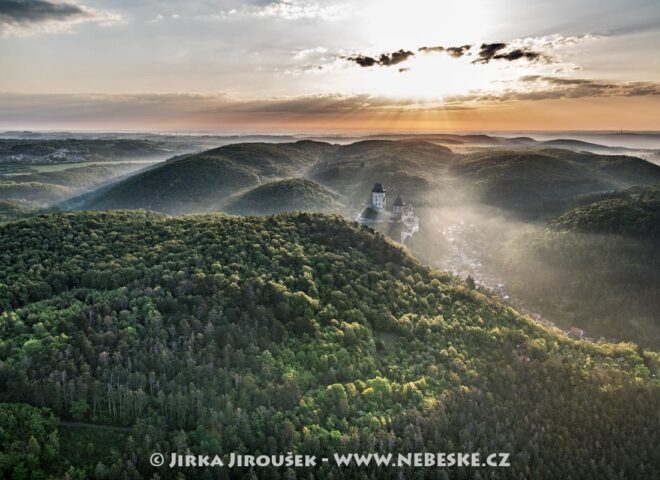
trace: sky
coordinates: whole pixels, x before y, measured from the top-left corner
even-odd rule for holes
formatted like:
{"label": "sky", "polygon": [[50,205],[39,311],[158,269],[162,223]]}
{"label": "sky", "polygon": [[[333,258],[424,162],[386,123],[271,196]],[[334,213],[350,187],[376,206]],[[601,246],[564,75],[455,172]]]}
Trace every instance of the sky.
{"label": "sky", "polygon": [[660,130],[660,0],[406,0],[274,0],[196,0],[182,1],[160,0],[0,0],[0,129],[222,132],[228,133],[508,131],[519,130]]}

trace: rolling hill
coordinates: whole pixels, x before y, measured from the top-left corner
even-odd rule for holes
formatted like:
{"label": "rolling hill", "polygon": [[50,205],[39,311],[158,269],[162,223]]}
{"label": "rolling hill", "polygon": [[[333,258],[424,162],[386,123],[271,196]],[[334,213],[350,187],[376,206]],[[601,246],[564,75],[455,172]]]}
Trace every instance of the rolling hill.
{"label": "rolling hill", "polygon": [[[660,392],[657,379],[658,355],[629,344],[614,345],[575,341],[541,327],[500,302],[471,289],[451,276],[428,268],[379,235],[334,216],[305,214],[253,217],[206,215],[174,218],[151,213],[119,211],[47,215],[0,225],[0,418],[5,427],[0,442],[8,460],[0,465],[4,477],[15,477],[25,470],[57,478],[146,477],[176,478],[180,471],[150,467],[148,458],[154,451],[202,454],[297,452],[331,457],[336,452],[451,452],[510,453],[510,467],[478,469],[481,478],[527,478],[532,471],[539,478],[650,478],[658,463]],[[416,474],[410,468],[380,468],[374,476],[393,479]],[[323,463],[313,471],[314,478],[326,479],[347,473]],[[454,468],[433,468],[440,478],[462,476],[467,470]],[[307,478],[310,472],[283,469],[262,474]],[[186,478],[206,478],[207,469],[189,469]],[[368,478],[375,471],[362,466],[349,472]],[[230,477],[249,475],[249,469],[231,470]]]}
{"label": "rolling hill", "polygon": [[608,233],[641,236],[656,241],[660,241],[660,185],[656,185],[649,187],[639,187],[597,195],[589,196],[578,200],[578,206],[564,213],[552,222],[554,227],[569,230],[591,233]]}
{"label": "rolling hill", "polygon": [[142,208],[160,212],[176,214],[218,210],[221,202],[231,195],[244,189],[257,186],[265,181],[302,174],[326,151],[335,147],[319,142],[302,141],[293,143],[273,144],[261,143],[228,145],[198,154],[180,157],[158,165],[86,200],[81,209]]}
{"label": "rolling hill", "polygon": [[576,196],[660,182],[660,167],[635,157],[602,155],[564,150],[532,149],[509,151],[485,151],[456,157],[450,168],[450,173],[465,184],[465,189],[472,192],[476,199],[487,204],[503,208],[524,217],[533,217],[559,211],[567,206]]}
{"label": "rolling hill", "polygon": [[28,209],[45,208],[106,184],[123,177],[144,167],[144,165],[136,163],[119,163],[121,164],[91,165],[69,168],[61,171],[41,172],[35,172],[7,175],[0,174],[0,200],[12,201]]}
{"label": "rolling hill", "polygon": [[[142,208],[170,214],[198,213],[222,210],[233,201],[232,197],[269,182],[294,178],[306,178],[331,189],[343,196],[349,209],[354,210],[365,203],[374,182],[384,183],[391,195],[399,194],[416,206],[434,206],[439,202],[475,201],[502,208],[516,215],[529,218],[555,213],[565,208],[576,196],[660,182],[660,167],[635,157],[607,155],[556,149],[520,148],[515,150],[489,149],[467,154],[456,154],[446,147],[422,140],[367,140],[345,145],[338,145],[306,140],[292,143],[251,143],[227,145],[198,154],[180,156],[146,170],[123,182],[73,203],[80,209]],[[263,190],[258,193],[263,196],[268,190]]]}
{"label": "rolling hill", "polygon": [[245,215],[269,215],[287,211],[324,212],[338,213],[344,209],[340,196],[326,187],[307,179],[297,178],[266,183],[232,198],[221,207],[223,211],[234,214]]}
{"label": "rolling hill", "polygon": [[454,156],[453,152],[446,147],[423,141],[403,141],[369,140],[341,146],[321,159],[309,172],[310,178],[334,189],[353,201],[361,203],[366,201],[373,185],[377,181],[385,184],[391,193],[404,195],[407,199],[421,203],[427,201],[427,194],[437,191],[441,184],[449,162]]}

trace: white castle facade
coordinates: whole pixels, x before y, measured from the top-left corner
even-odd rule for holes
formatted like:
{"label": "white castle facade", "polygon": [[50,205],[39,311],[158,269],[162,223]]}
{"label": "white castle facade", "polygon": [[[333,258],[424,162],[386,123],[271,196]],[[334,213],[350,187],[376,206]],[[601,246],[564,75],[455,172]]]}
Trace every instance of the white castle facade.
{"label": "white castle facade", "polygon": [[419,231],[419,219],[415,214],[412,204],[406,204],[399,194],[392,205],[391,211],[387,209],[387,201],[386,190],[382,183],[376,183],[372,189],[370,202],[362,211],[358,213],[355,219],[358,223],[373,226],[380,224],[399,224],[400,228],[401,243],[403,243],[410,237]]}

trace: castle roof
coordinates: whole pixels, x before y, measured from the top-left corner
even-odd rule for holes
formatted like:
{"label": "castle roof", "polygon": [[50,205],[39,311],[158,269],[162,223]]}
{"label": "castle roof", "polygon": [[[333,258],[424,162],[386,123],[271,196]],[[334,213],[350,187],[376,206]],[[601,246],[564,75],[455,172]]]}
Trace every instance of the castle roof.
{"label": "castle roof", "polygon": [[401,195],[397,195],[397,196],[393,204],[393,206],[404,206],[404,203],[400,196]]}
{"label": "castle roof", "polygon": [[372,193],[385,193],[385,188],[384,188],[382,183],[376,183],[372,189]]}

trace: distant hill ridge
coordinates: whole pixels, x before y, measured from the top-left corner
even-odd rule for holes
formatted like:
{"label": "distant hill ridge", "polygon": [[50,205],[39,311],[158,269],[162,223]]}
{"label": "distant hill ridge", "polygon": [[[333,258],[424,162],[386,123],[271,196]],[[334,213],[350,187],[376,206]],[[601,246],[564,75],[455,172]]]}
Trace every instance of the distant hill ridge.
{"label": "distant hill ridge", "polygon": [[[548,148],[529,148],[509,150],[492,149],[465,154],[457,154],[445,146],[425,140],[381,140],[373,139],[342,145],[306,140],[289,143],[251,143],[227,145],[197,154],[183,156],[158,165],[85,199],[79,208],[87,209],[143,208],[173,214],[196,213],[222,210],[236,199],[229,198],[270,182],[302,177],[330,189],[343,197],[348,208],[357,211],[362,207],[374,182],[384,183],[392,195],[400,194],[417,206],[434,204],[434,198],[451,199],[456,193],[469,192],[478,201],[505,209],[514,214],[532,218],[559,211],[567,206],[576,196],[660,182],[660,167],[635,157],[616,155],[607,155]],[[312,190],[308,190],[309,210],[316,210]],[[265,205],[262,211],[250,210],[256,213],[271,212]],[[317,189],[320,203],[324,194]],[[282,189],[272,191],[281,195]],[[260,190],[261,196],[269,190]]]}

